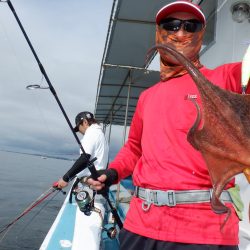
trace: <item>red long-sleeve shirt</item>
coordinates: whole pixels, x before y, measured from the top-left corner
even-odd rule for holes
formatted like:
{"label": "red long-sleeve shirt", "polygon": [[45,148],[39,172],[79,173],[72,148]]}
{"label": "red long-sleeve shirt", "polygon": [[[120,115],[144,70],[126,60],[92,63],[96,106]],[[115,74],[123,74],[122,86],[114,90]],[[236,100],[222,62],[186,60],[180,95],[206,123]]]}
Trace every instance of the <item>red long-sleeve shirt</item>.
{"label": "red long-sleeve shirt", "polygon": [[[132,174],[134,186],[160,190],[182,190],[211,189],[212,185],[205,162],[200,152],[194,149],[187,140],[187,134],[196,119],[197,111],[193,103],[185,98],[188,95],[197,95],[197,101],[201,105],[200,96],[194,82],[188,74],[156,84],[142,93],[139,99],[131,125],[128,140],[109,167],[117,170],[120,180]],[[148,212],[142,211],[142,200],[133,196],[123,227],[134,233],[155,239],[166,241],[202,244],[211,244],[234,245],[238,244],[238,219],[230,203],[226,205],[231,207],[232,213],[222,232],[220,228],[226,215],[218,215],[213,212],[209,203],[177,205],[173,207],[163,206],[159,207],[152,205]],[[200,69],[201,73],[213,83],[225,89],[240,93],[241,63],[225,64],[213,70],[204,67]],[[227,184],[227,188],[234,185],[234,180]]]}

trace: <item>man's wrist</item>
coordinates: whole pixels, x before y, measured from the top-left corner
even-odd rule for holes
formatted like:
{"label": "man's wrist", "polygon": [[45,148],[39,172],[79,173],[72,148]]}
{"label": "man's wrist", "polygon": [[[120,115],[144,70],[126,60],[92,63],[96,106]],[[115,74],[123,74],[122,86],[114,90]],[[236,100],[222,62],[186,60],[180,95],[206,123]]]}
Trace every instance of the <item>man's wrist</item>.
{"label": "man's wrist", "polygon": [[109,186],[113,185],[114,184],[118,181],[118,174],[116,170],[111,168],[110,169],[106,169],[104,173],[107,177],[107,178],[105,182],[106,185]]}
{"label": "man's wrist", "polygon": [[62,178],[63,181],[68,182],[69,182],[70,179],[68,175],[66,173]]}

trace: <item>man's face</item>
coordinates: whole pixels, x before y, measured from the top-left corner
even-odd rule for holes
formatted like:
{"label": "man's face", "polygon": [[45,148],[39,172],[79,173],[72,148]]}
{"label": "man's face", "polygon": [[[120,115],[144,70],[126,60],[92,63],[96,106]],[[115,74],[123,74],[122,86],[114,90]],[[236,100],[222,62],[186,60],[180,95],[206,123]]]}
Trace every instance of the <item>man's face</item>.
{"label": "man's face", "polygon": [[[204,32],[204,28],[202,26],[202,30],[195,32],[190,32],[185,30],[182,22],[181,28],[175,31],[163,29],[165,28],[158,26],[157,25],[156,43],[160,43],[171,47],[181,53],[186,57],[191,60],[197,59],[201,46]],[[170,19],[187,20],[198,20],[196,16],[190,13],[181,12],[177,12],[167,16],[166,15],[166,19],[172,18]],[[179,63],[174,57],[163,51],[159,50],[161,57],[161,59],[164,64],[179,65]]]}
{"label": "man's face", "polygon": [[86,130],[89,126],[87,121],[85,118],[83,121],[79,126],[79,132],[84,135],[85,134]]}

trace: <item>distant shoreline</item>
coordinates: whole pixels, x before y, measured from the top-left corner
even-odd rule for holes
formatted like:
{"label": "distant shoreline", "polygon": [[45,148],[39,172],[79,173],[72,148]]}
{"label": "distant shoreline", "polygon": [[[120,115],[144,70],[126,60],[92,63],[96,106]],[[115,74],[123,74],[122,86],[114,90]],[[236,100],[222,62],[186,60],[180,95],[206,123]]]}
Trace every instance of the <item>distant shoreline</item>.
{"label": "distant shoreline", "polygon": [[45,159],[49,158],[62,160],[71,161],[75,161],[75,159],[68,158],[66,157],[54,156],[43,154],[33,153],[21,152],[10,150],[0,149],[1,152],[7,152],[21,154],[28,155],[37,156]]}

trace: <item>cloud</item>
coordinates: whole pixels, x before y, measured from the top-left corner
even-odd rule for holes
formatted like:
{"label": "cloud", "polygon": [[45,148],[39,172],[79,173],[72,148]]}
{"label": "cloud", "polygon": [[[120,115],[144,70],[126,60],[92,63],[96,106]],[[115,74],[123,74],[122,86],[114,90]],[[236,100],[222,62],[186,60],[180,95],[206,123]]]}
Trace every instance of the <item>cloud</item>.
{"label": "cloud", "polygon": [[[94,111],[97,85],[103,51],[109,22],[112,0],[105,1],[53,0],[34,1],[30,0],[12,0],[13,5],[40,60],[43,65],[70,120],[73,125],[75,115],[82,110]],[[33,84],[40,84],[47,87],[47,82],[42,76],[36,61],[14,17],[6,3],[0,3],[0,37],[1,41],[0,56],[0,149],[8,149],[57,154],[78,154],[78,146],[53,96],[49,90],[35,90],[29,91],[25,89],[26,85]]]}

